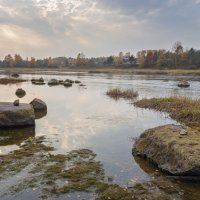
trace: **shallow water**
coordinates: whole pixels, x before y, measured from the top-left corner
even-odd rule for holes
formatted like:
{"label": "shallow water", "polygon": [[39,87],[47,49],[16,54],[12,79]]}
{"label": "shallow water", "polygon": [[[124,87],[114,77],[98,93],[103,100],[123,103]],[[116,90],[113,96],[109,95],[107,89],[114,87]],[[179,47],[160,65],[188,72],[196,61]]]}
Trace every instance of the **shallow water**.
{"label": "shallow water", "polygon": [[[55,147],[57,152],[62,153],[81,148],[88,148],[94,151],[97,155],[97,159],[103,163],[105,169],[106,175],[114,177],[114,182],[126,187],[128,181],[132,179],[139,182],[150,181],[152,177],[146,168],[136,161],[132,156],[132,147],[134,142],[134,138],[138,137],[144,130],[162,125],[176,122],[164,114],[134,107],[130,102],[122,100],[116,101],[106,96],[105,94],[107,90],[114,87],[131,88],[138,91],[140,100],[141,98],[162,97],[175,95],[188,96],[194,98],[198,98],[200,94],[200,83],[198,77],[187,77],[191,84],[191,87],[182,89],[177,87],[177,81],[182,79],[182,77],[166,76],[145,76],[133,75],[83,74],[75,74],[71,73],[67,75],[41,75],[47,81],[52,78],[63,80],[69,78],[73,80],[80,80],[87,87],[81,87],[75,84],[70,88],[66,88],[62,85],[51,87],[47,85],[42,86],[34,85],[30,82],[21,83],[16,85],[0,85],[1,94],[0,98],[0,102],[14,101],[16,99],[15,92],[17,88],[23,88],[26,92],[26,96],[19,101],[28,103],[34,98],[39,98],[43,100],[47,103],[48,109],[47,115],[36,121],[36,129],[29,131],[31,135],[39,136],[43,135],[47,137],[49,142]],[[6,132],[0,132],[0,153],[5,154],[17,148],[20,143],[27,138],[20,134],[14,133],[15,136],[5,137]],[[21,77],[30,79],[40,77],[40,75],[30,75],[26,74]],[[184,188],[188,187],[187,183]]]}

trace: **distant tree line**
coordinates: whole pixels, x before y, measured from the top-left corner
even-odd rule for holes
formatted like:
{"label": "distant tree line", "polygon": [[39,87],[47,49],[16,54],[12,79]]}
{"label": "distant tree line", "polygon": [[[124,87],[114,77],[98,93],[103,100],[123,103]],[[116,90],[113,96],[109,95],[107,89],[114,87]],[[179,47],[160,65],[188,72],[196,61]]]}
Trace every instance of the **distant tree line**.
{"label": "distant tree line", "polygon": [[124,66],[124,65],[143,68],[164,68],[162,69],[169,68],[200,68],[200,50],[196,50],[192,48],[185,50],[180,42],[176,42],[173,46],[171,51],[161,50],[143,50],[138,52],[136,57],[128,52],[124,54],[121,51],[118,56],[101,57],[93,58],[86,58],[83,53],[79,53],[76,58],[58,57],[54,58],[36,59],[34,57],[23,59],[18,53],[13,56],[7,54],[2,61],[0,59],[0,67],[32,67],[30,68],[38,67],[42,67],[46,68],[53,67],[81,66],[93,66],[97,65],[101,66],[105,65],[106,66]]}
{"label": "distant tree line", "polygon": [[137,55],[137,62],[140,68],[152,68],[156,67],[161,68],[200,68],[200,50],[196,50],[192,48],[185,50],[184,49],[181,43],[182,42],[177,42],[172,46],[172,51],[160,50],[143,50],[138,52]]}

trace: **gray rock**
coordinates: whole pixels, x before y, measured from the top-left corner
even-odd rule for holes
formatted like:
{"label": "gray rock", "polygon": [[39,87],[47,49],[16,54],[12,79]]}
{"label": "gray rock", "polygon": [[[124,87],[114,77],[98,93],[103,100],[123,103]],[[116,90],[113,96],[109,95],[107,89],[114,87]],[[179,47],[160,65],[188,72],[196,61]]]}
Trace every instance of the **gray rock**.
{"label": "gray rock", "polygon": [[182,80],[184,81],[181,81],[178,83],[178,87],[187,87],[185,88],[190,87],[190,85],[188,81]]}
{"label": "gray rock", "polygon": [[72,87],[72,83],[68,82],[64,82],[64,86],[67,87]]}
{"label": "gray rock", "polygon": [[77,80],[75,82],[76,84],[80,84],[82,82]]}
{"label": "gray rock", "polygon": [[[178,176],[195,176],[200,175],[200,141],[199,137],[200,133],[189,128],[183,127],[176,125],[166,125],[150,129],[145,131],[135,143],[133,149],[133,155],[143,157],[157,165],[161,170],[165,171],[170,174]],[[185,133],[181,136],[180,133]]]}
{"label": "gray rock", "polygon": [[38,79],[31,79],[31,82],[36,85],[45,85],[44,80],[42,77]]}
{"label": "gray rock", "polygon": [[52,86],[59,85],[59,81],[55,79],[51,79],[48,83],[48,85]]}
{"label": "gray rock", "polygon": [[18,78],[19,76],[19,74],[15,73],[14,73],[10,75],[12,76],[10,77]]}
{"label": "gray rock", "polygon": [[33,107],[29,104],[24,104],[22,103],[18,105],[20,106],[14,106],[13,103],[6,103],[2,102],[4,103],[0,103],[0,128],[8,127],[12,127],[29,126],[34,126],[35,124],[35,117]]}
{"label": "gray rock", "polygon": [[74,81],[69,79],[66,79],[65,82],[68,82],[72,84],[74,83]]}
{"label": "gray rock", "polygon": [[19,100],[15,100],[13,103],[14,106],[19,106]]}
{"label": "gray rock", "polygon": [[47,111],[47,107],[46,103],[39,99],[35,98],[34,100],[29,103],[32,105],[35,112],[42,111]]}
{"label": "gray rock", "polygon": [[17,97],[21,98],[25,96],[26,94],[26,93],[23,89],[19,88],[20,89],[17,89],[15,93]]}

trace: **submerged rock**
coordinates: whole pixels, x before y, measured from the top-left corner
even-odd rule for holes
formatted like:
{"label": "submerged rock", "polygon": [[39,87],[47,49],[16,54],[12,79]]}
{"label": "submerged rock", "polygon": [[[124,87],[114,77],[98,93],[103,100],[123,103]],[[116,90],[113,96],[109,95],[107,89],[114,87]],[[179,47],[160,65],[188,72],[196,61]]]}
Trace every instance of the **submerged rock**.
{"label": "submerged rock", "polygon": [[178,87],[190,87],[190,85],[188,81],[182,80],[184,81],[180,81],[178,84]]}
{"label": "submerged rock", "polygon": [[145,131],[135,143],[133,149],[133,156],[140,156],[146,158],[158,166],[162,170],[167,172],[173,175],[191,176],[200,175],[200,139],[198,131],[194,131],[190,128],[176,125],[165,125]]}
{"label": "submerged rock", "polygon": [[15,93],[17,97],[21,98],[25,96],[26,94],[26,93],[23,89],[19,88],[20,89],[17,89]]}
{"label": "submerged rock", "polygon": [[18,106],[14,106],[13,103],[0,103],[0,128],[9,127],[27,126],[31,126],[35,125],[35,117],[33,108],[31,105],[22,103]]}
{"label": "submerged rock", "polygon": [[46,103],[39,99],[35,98],[34,100],[29,103],[32,105],[35,112],[42,111],[47,111],[47,107]]}
{"label": "submerged rock", "polygon": [[46,83],[42,82],[33,81],[32,84],[37,85],[46,85],[44,84]]}

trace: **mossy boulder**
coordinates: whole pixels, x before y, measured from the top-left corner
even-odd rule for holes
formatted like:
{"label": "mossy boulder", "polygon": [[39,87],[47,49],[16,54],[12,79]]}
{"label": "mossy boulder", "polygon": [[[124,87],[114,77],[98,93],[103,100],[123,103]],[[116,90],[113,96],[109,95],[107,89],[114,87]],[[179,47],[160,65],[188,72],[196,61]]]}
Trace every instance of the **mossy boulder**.
{"label": "mossy boulder", "polygon": [[166,125],[150,129],[145,131],[135,143],[133,149],[133,156],[140,156],[145,158],[157,165],[160,169],[170,174],[180,176],[178,175],[185,176],[200,176],[200,132],[196,131],[184,126],[178,125]]}
{"label": "mossy boulder", "polygon": [[12,103],[0,103],[0,128],[15,127],[30,126],[34,126],[35,124],[35,118],[34,111],[32,105],[20,103],[19,106],[14,106],[14,104]]}

